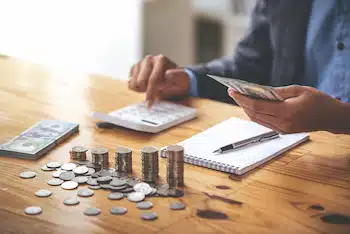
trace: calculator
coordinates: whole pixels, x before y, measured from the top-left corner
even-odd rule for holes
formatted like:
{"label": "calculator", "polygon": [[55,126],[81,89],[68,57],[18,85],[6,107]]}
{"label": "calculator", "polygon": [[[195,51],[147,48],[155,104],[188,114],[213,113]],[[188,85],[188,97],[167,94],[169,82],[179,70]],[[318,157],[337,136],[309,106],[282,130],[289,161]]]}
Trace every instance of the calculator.
{"label": "calculator", "polygon": [[139,103],[127,106],[121,109],[116,110],[107,114],[97,112],[93,112],[92,117],[106,122],[127,128],[139,131],[145,132],[156,133],[171,127],[192,119],[196,117],[196,109],[182,105],[166,101],[155,101],[151,108],[147,108],[144,102]]}

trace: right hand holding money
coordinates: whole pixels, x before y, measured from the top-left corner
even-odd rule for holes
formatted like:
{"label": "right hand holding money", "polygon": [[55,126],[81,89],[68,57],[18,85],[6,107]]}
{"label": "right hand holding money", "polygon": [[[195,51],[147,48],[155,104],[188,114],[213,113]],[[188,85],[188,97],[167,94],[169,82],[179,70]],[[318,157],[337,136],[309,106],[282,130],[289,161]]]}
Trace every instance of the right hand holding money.
{"label": "right hand holding money", "polygon": [[189,78],[184,69],[180,68],[172,61],[168,58],[162,55],[153,56],[148,55],[138,62],[139,63],[134,64],[130,71],[130,75],[128,83],[130,89],[139,92],[146,92],[146,100],[150,107],[155,99],[164,99],[172,97],[186,95],[188,91],[189,87]]}

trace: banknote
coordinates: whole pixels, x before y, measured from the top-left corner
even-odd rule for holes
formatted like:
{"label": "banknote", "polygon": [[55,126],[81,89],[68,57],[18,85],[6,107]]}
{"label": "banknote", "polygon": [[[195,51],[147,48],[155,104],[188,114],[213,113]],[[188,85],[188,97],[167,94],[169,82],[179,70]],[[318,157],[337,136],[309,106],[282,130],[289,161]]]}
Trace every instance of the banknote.
{"label": "banknote", "polygon": [[40,157],[69,136],[77,131],[78,131],[79,124],[56,120],[42,120],[33,126],[29,128],[23,132],[18,136],[14,138],[8,142],[0,146],[0,155],[8,156],[13,157],[18,157],[26,159],[36,159]]}
{"label": "banknote", "polygon": [[284,101],[284,99],[277,94],[275,90],[271,87],[269,86],[265,86],[252,83],[237,79],[224,77],[217,76],[208,74],[207,76],[226,86],[226,87],[230,87],[234,89],[238,92],[244,95],[249,96],[254,98],[270,100],[275,101]]}

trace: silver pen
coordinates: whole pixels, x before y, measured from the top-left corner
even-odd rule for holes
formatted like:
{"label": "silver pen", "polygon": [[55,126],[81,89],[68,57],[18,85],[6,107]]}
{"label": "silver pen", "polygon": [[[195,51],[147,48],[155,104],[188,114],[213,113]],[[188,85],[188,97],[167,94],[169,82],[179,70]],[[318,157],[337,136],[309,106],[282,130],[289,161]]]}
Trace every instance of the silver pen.
{"label": "silver pen", "polygon": [[279,137],[279,133],[275,131],[272,131],[256,136],[243,140],[227,145],[220,148],[212,152],[218,154],[219,154],[242,147],[255,143],[261,142],[274,139],[278,137]]}

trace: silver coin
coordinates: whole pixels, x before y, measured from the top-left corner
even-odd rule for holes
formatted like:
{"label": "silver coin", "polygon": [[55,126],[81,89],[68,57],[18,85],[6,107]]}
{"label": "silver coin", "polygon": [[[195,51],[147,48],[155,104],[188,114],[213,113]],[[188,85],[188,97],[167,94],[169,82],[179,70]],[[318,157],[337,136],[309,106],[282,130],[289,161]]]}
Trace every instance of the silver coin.
{"label": "silver coin", "polygon": [[97,208],[91,207],[89,208],[87,208],[84,212],[85,215],[90,216],[95,216],[100,214],[101,212],[101,210]]}
{"label": "silver coin", "polygon": [[140,192],[133,192],[129,194],[128,193],[127,199],[132,202],[140,202],[144,200],[145,198],[145,194]]}
{"label": "silver coin", "polygon": [[89,176],[95,173],[95,169],[93,168],[88,168],[88,172],[83,175],[85,176]]}
{"label": "silver coin", "polygon": [[54,169],[61,167],[62,164],[59,162],[50,162],[45,165],[49,168],[56,168]]}
{"label": "silver coin", "polygon": [[58,171],[54,171],[52,174],[53,177],[55,178],[59,178],[60,174],[67,171],[62,170],[56,170]]}
{"label": "silver coin", "polygon": [[102,184],[106,184],[111,182],[112,181],[112,177],[110,176],[105,176],[97,178],[97,182]]}
{"label": "silver coin", "polygon": [[35,195],[38,197],[47,197],[51,196],[52,192],[48,190],[42,189],[44,190],[39,190],[35,192]]}
{"label": "silver coin", "polygon": [[138,202],[136,205],[137,208],[143,210],[150,209],[154,206],[153,205],[151,202],[147,201],[142,201],[144,202]]}
{"label": "silver coin", "polygon": [[111,176],[112,173],[108,170],[104,169],[106,170],[102,170],[97,173],[99,176],[100,177],[106,177],[109,176],[107,177]]}
{"label": "silver coin", "polygon": [[81,197],[90,197],[94,195],[94,191],[93,191],[89,189],[81,189],[77,191],[77,195]]}
{"label": "silver coin", "polygon": [[41,168],[41,170],[46,171],[51,171],[56,170],[54,168],[50,168],[45,165],[44,164]]}
{"label": "silver coin", "polygon": [[181,210],[185,209],[185,204],[178,202],[172,202],[169,207],[170,209],[175,210]]}
{"label": "silver coin", "polygon": [[111,186],[120,187],[120,186],[124,186],[126,183],[126,181],[121,179],[116,179],[114,178],[110,183]]}
{"label": "silver coin", "polygon": [[20,177],[26,179],[34,178],[36,175],[36,173],[31,171],[25,171],[20,173]]}
{"label": "silver coin", "polygon": [[78,184],[82,184],[87,182],[89,178],[85,176],[78,176],[74,178],[70,181],[74,181],[78,183]]}
{"label": "silver coin", "polygon": [[84,153],[88,151],[88,148],[81,146],[74,146],[73,148],[72,146],[72,151],[78,153]]}
{"label": "silver coin", "polygon": [[109,168],[108,171],[112,174],[114,172],[116,172],[116,169],[114,168]]}
{"label": "silver coin", "polygon": [[89,178],[87,182],[86,182],[88,185],[97,186],[99,185],[96,179],[90,178],[90,180]]}
{"label": "silver coin", "polygon": [[152,189],[149,184],[145,183],[141,182],[143,183],[139,183],[133,186],[133,189],[137,192],[141,192],[145,194],[146,195],[147,195],[151,194],[153,190]]}
{"label": "silver coin", "polygon": [[108,195],[108,199],[113,200],[119,200],[123,198],[124,198],[124,194],[122,193],[114,192],[109,194]]}
{"label": "silver coin", "polygon": [[157,214],[154,212],[146,212],[142,213],[140,217],[142,218],[140,219],[146,220],[148,221],[157,219]]}
{"label": "silver coin", "polygon": [[75,174],[73,172],[69,171],[65,172],[64,172],[59,175],[59,178],[65,181],[67,181],[72,180],[75,176]]}
{"label": "silver coin", "polygon": [[137,180],[133,179],[128,179],[127,182],[128,185],[132,187],[139,183]]}
{"label": "silver coin", "polygon": [[75,162],[80,165],[85,165],[85,166],[91,163],[89,160],[80,160]]}
{"label": "silver coin", "polygon": [[37,206],[32,206],[25,208],[24,212],[26,213],[24,214],[33,215],[37,215],[42,213],[42,208]]}
{"label": "silver coin", "polygon": [[103,189],[107,189],[107,190],[111,189],[111,186],[108,184],[99,184],[99,186]]}
{"label": "silver coin", "polygon": [[67,181],[63,183],[62,182],[61,187],[66,190],[70,190],[74,189],[78,187],[78,183],[73,181]]}
{"label": "silver coin", "polygon": [[94,172],[96,173],[91,174],[91,177],[93,178],[97,178],[101,177],[97,174],[99,173]]}
{"label": "silver coin", "polygon": [[79,166],[75,168],[74,167],[73,172],[78,175],[82,175],[88,172],[90,170],[85,166]]}
{"label": "silver coin", "polygon": [[48,185],[54,186],[58,186],[62,184],[64,181],[58,178],[54,178],[52,179],[51,179],[47,181]]}
{"label": "silver coin", "polygon": [[97,190],[102,188],[98,185],[89,185],[88,188],[90,189]]}
{"label": "silver coin", "polygon": [[149,193],[149,196],[153,196],[157,193],[157,189],[156,188],[152,188],[152,191],[150,195]]}
{"label": "silver coin", "polygon": [[66,205],[76,205],[80,203],[79,199],[77,198],[68,198],[66,199],[62,202]]}
{"label": "silver coin", "polygon": [[184,192],[181,190],[174,188],[172,188],[168,190],[168,195],[174,197],[180,197],[184,196]]}
{"label": "silver coin", "polygon": [[111,174],[110,176],[119,178],[120,177],[120,173],[116,171],[112,173]]}
{"label": "silver coin", "polygon": [[113,207],[110,209],[110,213],[113,214],[119,215],[123,215],[127,213],[127,209],[123,207]]}
{"label": "silver coin", "polygon": [[116,191],[120,191],[125,189],[126,188],[128,187],[125,185],[117,187],[115,186],[110,185],[110,189]]}
{"label": "silver coin", "polygon": [[71,171],[78,166],[74,163],[66,163],[62,165],[61,168],[62,170]]}
{"label": "silver coin", "polygon": [[97,170],[100,170],[101,166],[93,163],[92,163],[85,165],[89,168],[93,168]]}
{"label": "silver coin", "polygon": [[127,187],[125,189],[121,190],[118,191],[122,193],[127,193],[134,192],[133,188]]}

